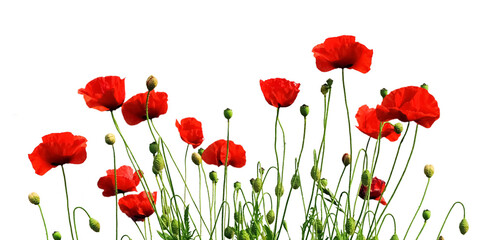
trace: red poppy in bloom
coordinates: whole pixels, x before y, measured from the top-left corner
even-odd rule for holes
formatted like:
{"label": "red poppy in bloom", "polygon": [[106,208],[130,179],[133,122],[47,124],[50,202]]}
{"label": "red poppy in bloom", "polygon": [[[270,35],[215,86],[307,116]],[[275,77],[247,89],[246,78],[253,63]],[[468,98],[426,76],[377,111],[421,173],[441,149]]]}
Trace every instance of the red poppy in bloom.
{"label": "red poppy in bloom", "polygon": [[[120,210],[124,213],[134,221],[144,221],[146,217],[148,217],[155,212],[147,196],[147,192],[142,192],[138,194],[128,195],[123,197],[119,199],[118,203]],[[153,192],[152,195],[155,205],[157,197],[157,192]]]}
{"label": "red poppy in bloom", "polygon": [[[380,122],[376,115],[376,108],[370,108],[366,105],[362,105],[359,109],[355,117],[356,117],[358,124],[357,128],[362,132],[367,135],[377,140],[379,134]],[[385,122],[381,132],[381,137],[386,137],[390,142],[396,141],[399,137],[401,135],[396,133],[392,124]]]}
{"label": "red poppy in bloom", "polygon": [[286,107],[291,105],[295,100],[299,92],[299,88],[300,84],[288,80],[283,78],[273,78],[264,81],[260,79],[260,86],[264,96],[267,102],[271,105],[275,107]]}
{"label": "red poppy in bloom", "polygon": [[[118,193],[123,193],[132,191],[136,191],[136,186],[139,184],[140,180],[137,173],[133,171],[133,170],[130,166],[124,165],[117,169],[116,173]],[[106,171],[108,176],[104,176],[99,179],[97,184],[100,189],[103,189],[103,196],[107,197],[115,195],[115,188],[114,171],[115,170],[111,169]]]}
{"label": "red poppy in bloom", "polygon": [[192,145],[194,149],[202,144],[203,140],[204,140],[202,128],[202,124],[197,119],[190,117],[189,118],[185,118],[180,121],[180,124],[178,120],[177,119],[175,124],[180,134],[181,139],[188,144]]}
{"label": "red poppy in bloom", "polygon": [[[135,125],[147,119],[146,114],[146,104],[147,96],[148,92],[144,92],[136,95],[132,97],[123,104],[122,109],[122,113],[125,120],[127,124],[131,125]],[[167,113],[168,106],[167,101],[169,96],[164,92],[159,92],[151,91],[149,96],[148,109],[149,119],[156,118],[163,114]]]}
{"label": "red poppy in bloom", "polygon": [[440,110],[437,102],[433,96],[424,88],[413,86],[408,86],[393,91],[384,98],[381,104],[377,106],[376,110],[377,118],[381,121],[388,121],[394,119],[398,119],[403,122],[413,121],[422,126],[428,128],[440,117]]}
{"label": "red poppy in bloom", "polygon": [[[384,199],[381,195],[384,191],[386,186],[385,185],[386,183],[382,180],[381,180],[376,177],[374,177],[371,184],[370,196],[369,199],[371,199],[379,201],[379,202],[384,205],[388,205]],[[365,199],[365,196],[368,190],[367,186],[361,185],[361,187],[359,191],[359,196],[363,199]]]}
{"label": "red poppy in bloom", "polygon": [[[213,143],[207,147],[204,151],[202,155],[202,159],[208,164],[220,166],[225,164],[226,159],[227,141],[222,139]],[[233,141],[229,141],[229,155],[227,161],[227,165],[230,165],[234,167],[240,168],[244,166],[246,162],[246,153],[242,146],[235,144]]]}
{"label": "red poppy in bloom", "polygon": [[322,43],[315,46],[312,51],[316,60],[316,65],[319,70],[323,72],[327,72],[337,68],[347,68],[356,70],[362,73],[367,73],[370,69],[371,61],[372,63],[373,50],[369,50],[366,46],[356,41],[354,36],[343,35],[343,36],[328,38]]}
{"label": "red poppy in bloom", "polygon": [[87,139],[82,136],[76,136],[69,132],[63,132],[61,133],[52,133],[42,137],[42,142],[36,147],[32,153],[28,155],[36,174],[43,175],[51,169],[67,163],[76,164],[80,164],[84,162],[87,156],[86,150],[86,146]]}
{"label": "red poppy in bloom", "polygon": [[78,93],[83,95],[86,103],[88,107],[96,109],[100,111],[114,110],[118,108],[123,104],[125,97],[125,87],[124,80],[117,76],[108,76],[104,77],[100,77],[96,78],[88,83],[85,88],[79,88]]}

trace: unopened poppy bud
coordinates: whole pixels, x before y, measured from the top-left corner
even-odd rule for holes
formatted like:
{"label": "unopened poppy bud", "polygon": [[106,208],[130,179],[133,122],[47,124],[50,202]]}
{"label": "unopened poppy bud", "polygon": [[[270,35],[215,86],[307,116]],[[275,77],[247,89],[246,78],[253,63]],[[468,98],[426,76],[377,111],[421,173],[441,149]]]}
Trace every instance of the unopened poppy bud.
{"label": "unopened poppy bud", "polygon": [[394,129],[395,133],[399,134],[403,131],[403,127],[402,123],[398,123],[394,124]]}
{"label": "unopened poppy bud", "polygon": [[326,187],[328,183],[327,179],[323,178],[319,180],[319,184],[322,188],[326,188]]}
{"label": "unopened poppy bud", "polygon": [[158,152],[158,144],[157,142],[154,142],[150,143],[149,147],[149,151],[154,155]]}
{"label": "unopened poppy bud", "polygon": [[61,240],[62,236],[61,236],[60,232],[56,231],[52,234],[54,240]]}
{"label": "unopened poppy bud", "polygon": [[291,187],[296,190],[297,189],[301,186],[301,183],[299,175],[295,174],[294,174],[291,180]]}
{"label": "unopened poppy bud", "polygon": [[217,183],[218,181],[217,172],[213,171],[212,170],[209,174],[209,176],[210,180],[214,183]]}
{"label": "unopened poppy bud", "polygon": [[276,185],[275,190],[275,194],[277,197],[281,197],[284,193],[284,188],[281,182],[280,182]]}
{"label": "unopened poppy bud", "polygon": [[202,159],[200,154],[196,152],[192,153],[191,157],[192,161],[195,165],[200,165],[202,163]]}
{"label": "unopened poppy bud", "polygon": [[161,155],[162,154],[157,154],[154,158],[153,163],[152,170],[154,174],[159,174],[161,170],[165,167],[165,164]]}
{"label": "unopened poppy bud", "polygon": [[317,233],[322,233],[323,231],[323,225],[320,219],[316,219],[314,224],[314,228]]}
{"label": "unopened poppy bud", "polygon": [[347,234],[352,235],[354,234],[355,230],[355,220],[353,218],[349,218],[348,220],[347,218],[347,221],[345,225],[345,229],[347,233]]}
{"label": "unopened poppy bud", "polygon": [[429,178],[431,178],[434,174],[434,166],[430,164],[426,165],[425,164],[424,171],[425,175]]}
{"label": "unopened poppy bud", "polygon": [[252,187],[255,192],[258,193],[261,191],[263,183],[262,182],[261,177],[260,179],[259,177],[255,179],[252,184]]}
{"label": "unopened poppy bud", "polygon": [[271,208],[271,211],[270,209],[266,215],[266,219],[268,224],[270,225],[274,222],[275,218],[275,213]]}
{"label": "unopened poppy bud", "polygon": [[328,85],[329,86],[331,87],[333,83],[333,81],[330,77],[329,80],[328,78],[326,82]]}
{"label": "unopened poppy bud", "polygon": [[94,218],[90,218],[89,221],[89,225],[91,229],[95,232],[99,232],[100,230],[100,223],[96,220]]}
{"label": "unopened poppy bud", "polygon": [[399,240],[398,236],[396,235],[398,234],[394,234],[391,238],[391,240]]}
{"label": "unopened poppy bud", "polygon": [[326,95],[328,92],[330,88],[330,86],[326,83],[322,85],[321,88],[321,93],[324,95]]}
{"label": "unopened poppy bud", "polygon": [[371,175],[369,171],[370,170],[365,170],[362,174],[361,178],[362,184],[363,185],[367,187],[368,186],[371,184]]}
{"label": "unopened poppy bud", "polygon": [[242,218],[242,213],[238,212],[235,212],[234,215],[234,221],[237,223],[241,224],[242,222],[243,216]]}
{"label": "unopened poppy bud", "polygon": [[147,78],[146,83],[147,89],[150,91],[154,89],[158,84],[158,82],[157,78],[156,78],[152,75],[151,75]]}
{"label": "unopened poppy bud", "polygon": [[224,236],[229,239],[232,239],[234,236],[235,232],[234,228],[229,226],[230,227],[226,227],[226,229],[224,231]]}
{"label": "unopened poppy bud", "polygon": [[246,231],[247,230],[241,230],[237,239],[240,240],[250,240],[250,236],[249,235]]}
{"label": "unopened poppy bud", "polygon": [[33,204],[36,205],[40,204],[40,198],[38,194],[34,192],[33,192],[29,194],[28,197],[29,201]]}
{"label": "unopened poppy bud", "polygon": [[111,133],[109,133],[105,135],[105,142],[109,145],[113,145],[115,142],[115,135]]}
{"label": "unopened poppy bud", "polygon": [[236,189],[236,190],[241,188],[241,183],[237,181],[234,183],[234,189]]}
{"label": "unopened poppy bud", "polygon": [[425,89],[428,90],[428,85],[425,83],[423,83],[420,87]]}
{"label": "unopened poppy bud", "polygon": [[231,109],[228,108],[224,110],[224,116],[228,121],[231,117],[232,118],[233,113]]}
{"label": "unopened poppy bud", "polygon": [[386,97],[388,93],[388,90],[385,88],[383,88],[380,90],[380,94],[384,99],[385,95]]}
{"label": "unopened poppy bud", "polygon": [[317,166],[313,166],[311,170],[311,176],[314,181],[318,181],[320,179],[321,173]]}
{"label": "unopened poppy bud", "polygon": [[171,210],[169,206],[168,205],[164,205],[162,208],[162,210],[163,214],[168,215],[170,214]]}
{"label": "unopened poppy bud", "polygon": [[464,218],[463,218],[459,225],[459,227],[461,234],[464,234],[462,235],[466,234],[469,229],[469,225],[466,219]]}
{"label": "unopened poppy bud", "polygon": [[252,178],[249,180],[251,185],[252,186],[255,180],[256,179]]}
{"label": "unopened poppy bud", "polygon": [[249,230],[252,233],[250,234],[256,236],[259,235],[259,229],[257,225],[253,222],[250,227]]}
{"label": "unopened poppy bud", "polygon": [[303,117],[306,117],[309,113],[309,107],[305,104],[303,104],[300,108],[300,112]]}
{"label": "unopened poppy bud", "polygon": [[171,225],[171,229],[173,234],[178,235],[179,233],[180,228],[179,227],[179,223],[178,221],[174,219],[173,221],[172,219]]}
{"label": "unopened poppy bud", "polygon": [[167,229],[168,227],[169,220],[168,216],[164,214],[164,215],[161,216],[162,229]]}
{"label": "unopened poppy bud", "polygon": [[351,162],[351,159],[349,154],[347,153],[345,153],[342,157],[342,161],[344,165],[344,166],[348,166]]}
{"label": "unopened poppy bud", "polygon": [[259,171],[261,175],[263,175],[265,171],[265,169],[261,167],[260,167]]}
{"label": "unopened poppy bud", "polygon": [[430,210],[427,209],[423,211],[422,216],[425,221],[426,221],[431,217],[431,213]]}

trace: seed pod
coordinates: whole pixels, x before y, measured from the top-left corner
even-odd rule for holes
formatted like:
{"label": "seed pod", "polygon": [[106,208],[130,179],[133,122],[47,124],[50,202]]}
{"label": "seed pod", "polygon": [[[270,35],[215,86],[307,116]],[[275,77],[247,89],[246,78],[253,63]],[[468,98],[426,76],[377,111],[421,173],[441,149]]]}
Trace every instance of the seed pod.
{"label": "seed pod", "polygon": [[52,234],[54,240],[61,240],[62,236],[61,236],[60,232],[56,231]]}
{"label": "seed pod", "polygon": [[431,216],[431,212],[427,209],[423,211],[422,215],[424,220],[427,221]]}
{"label": "seed pod", "polygon": [[228,108],[224,110],[224,116],[228,121],[231,117],[232,118],[233,113],[231,109]]}
{"label": "seed pod", "polygon": [[149,151],[154,155],[158,152],[158,144],[157,142],[154,142],[150,143],[149,147]]}
{"label": "seed pod", "polygon": [[309,113],[309,107],[307,105],[303,104],[300,108],[300,112],[303,117],[306,117]]}

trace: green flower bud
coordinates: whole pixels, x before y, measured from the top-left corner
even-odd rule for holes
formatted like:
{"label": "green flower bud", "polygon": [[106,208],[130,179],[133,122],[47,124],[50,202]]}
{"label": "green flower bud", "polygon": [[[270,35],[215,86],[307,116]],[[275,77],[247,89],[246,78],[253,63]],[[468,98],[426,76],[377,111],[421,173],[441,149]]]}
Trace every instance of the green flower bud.
{"label": "green flower bud", "polygon": [[300,108],[300,112],[303,117],[306,117],[309,113],[309,107],[307,105],[303,104]]}
{"label": "green flower bud", "polygon": [[193,154],[192,152],[191,158],[193,163],[198,166],[199,165],[202,163],[202,159],[200,154],[196,152],[194,152]]}
{"label": "green flower bud", "polygon": [[33,192],[29,194],[28,197],[29,201],[33,204],[35,205],[39,205],[40,203],[40,198],[38,194],[34,192]]}
{"label": "green flower bud", "polygon": [[199,148],[198,151],[199,155],[201,155],[201,157],[204,151],[204,149],[203,148]]}
{"label": "green flower bud", "polygon": [[352,235],[354,234],[355,230],[355,220],[353,218],[349,218],[348,220],[347,218],[347,221],[345,225],[345,229],[347,233],[347,234]]}
{"label": "green flower bud", "polygon": [[385,88],[383,88],[380,90],[380,94],[384,99],[385,95],[386,97],[388,93],[388,90]]}
{"label": "green flower bud", "polygon": [[158,85],[158,82],[157,78],[156,78],[152,75],[151,75],[147,78],[146,82],[146,85],[148,90],[151,91]]}
{"label": "green flower bud", "polygon": [[426,177],[431,178],[434,174],[434,166],[430,164],[426,165],[425,164],[424,170],[424,174],[425,172]]}
{"label": "green flower bud", "polygon": [[422,215],[424,220],[427,221],[431,216],[431,212],[427,209],[423,211]]}
{"label": "green flower bud", "polygon": [[322,233],[323,231],[323,225],[320,219],[316,219],[314,223],[314,228],[317,233]]}
{"label": "green flower bud", "polygon": [[464,218],[463,218],[459,225],[459,227],[461,234],[464,234],[462,235],[466,234],[469,229],[469,225],[466,219]]}
{"label": "green flower bud", "polygon": [[378,240],[378,236],[375,236],[370,239],[372,240]]}
{"label": "green flower bud", "polygon": [[238,212],[235,212],[234,215],[234,221],[237,223],[241,224],[243,222],[243,218],[242,213]]}
{"label": "green flower bud", "polygon": [[234,189],[236,189],[236,190],[241,188],[241,183],[237,181],[234,183]]}
{"label": "green flower bud", "polygon": [[247,230],[241,230],[237,239],[240,240],[250,240],[250,236],[249,235],[246,231]]}
{"label": "green flower bud", "polygon": [[328,184],[328,183],[327,179],[323,178],[322,177],[319,181],[319,186],[323,188],[326,188]]}
{"label": "green flower bud", "polygon": [[321,173],[317,166],[313,166],[311,170],[311,176],[314,181],[318,181],[320,179]]}
{"label": "green flower bud", "polygon": [[165,162],[164,164],[163,157],[160,155],[162,154],[157,154],[154,158],[153,163],[152,170],[155,175],[159,174],[161,170],[165,167]]}
{"label": "green flower bud", "polygon": [[172,232],[174,235],[178,235],[179,233],[180,228],[179,227],[179,223],[178,221],[174,219],[175,220],[172,220],[171,224],[171,228]]}
{"label": "green flower bud", "polygon": [[89,225],[91,229],[95,232],[99,232],[100,230],[100,223],[96,220],[94,218],[90,218],[89,221]]}
{"label": "green flower bud", "polygon": [[271,211],[270,209],[266,215],[266,220],[268,224],[269,225],[270,225],[274,222],[275,218],[275,213],[271,208]]}
{"label": "green flower bud", "polygon": [[262,167],[260,167],[259,170],[260,174],[263,175],[265,171],[266,170]]}
{"label": "green flower bud", "polygon": [[321,93],[324,95],[326,95],[331,87],[326,83],[322,85],[321,88]]}
{"label": "green flower bud", "polygon": [[158,144],[157,142],[154,142],[150,143],[149,147],[149,151],[154,155],[158,152]]}
{"label": "green flower bud", "polygon": [[394,129],[395,133],[399,134],[403,131],[403,127],[402,123],[398,123],[394,124]]}
{"label": "green flower bud", "polygon": [[262,187],[263,184],[261,179],[259,177],[255,179],[252,184],[252,187],[255,192],[258,193],[261,191]]}
{"label": "green flower bud", "polygon": [[297,189],[301,186],[301,183],[299,175],[295,174],[294,174],[291,180],[291,187],[296,190]]}
{"label": "green flower bud", "polygon": [[162,229],[164,229],[164,230],[168,228],[169,224],[169,219],[167,215],[163,214],[161,217]]}
{"label": "green flower bud", "polygon": [[56,231],[52,234],[54,240],[61,240],[62,236],[61,236],[60,232]]}
{"label": "green flower bud", "polygon": [[109,133],[105,135],[105,140],[106,144],[111,145],[113,145],[115,142],[115,135],[111,133]]}
{"label": "green flower bud", "polygon": [[275,194],[277,197],[281,197],[284,193],[284,188],[281,182],[280,182],[276,185],[275,190]]}
{"label": "green flower bud", "polygon": [[231,117],[232,118],[233,113],[231,109],[228,108],[224,110],[224,116],[228,121]]}
{"label": "green flower bud", "polygon": [[212,170],[209,174],[209,176],[210,180],[214,183],[217,183],[218,181],[217,172],[213,171]]}
{"label": "green flower bud", "polygon": [[345,153],[342,157],[342,164],[343,162],[344,166],[348,166],[351,162],[351,159],[349,154],[347,153]]}
{"label": "green flower bud", "polygon": [[362,184],[363,185],[367,187],[371,184],[371,175],[369,171],[370,170],[365,170],[362,174],[361,178]]}
{"label": "green flower bud", "polygon": [[362,232],[358,232],[357,237],[356,239],[359,240],[365,240],[365,237],[364,237]]}
{"label": "green flower bud", "polygon": [[253,222],[252,222],[249,231],[250,229],[251,234],[255,236],[258,236],[260,231],[259,230],[259,226]]}
{"label": "green flower bud", "polygon": [[234,228],[229,226],[230,227],[226,227],[226,229],[224,231],[224,236],[229,239],[232,239],[234,236],[235,232]]}
{"label": "green flower bud", "polygon": [[425,83],[423,83],[420,87],[425,89],[428,90],[428,85]]}
{"label": "green flower bud", "polygon": [[333,83],[333,81],[330,77],[329,80],[328,78],[326,82],[328,85],[329,86],[331,87]]}
{"label": "green flower bud", "polygon": [[399,240],[399,239],[397,235],[398,234],[394,234],[391,238],[390,240]]}

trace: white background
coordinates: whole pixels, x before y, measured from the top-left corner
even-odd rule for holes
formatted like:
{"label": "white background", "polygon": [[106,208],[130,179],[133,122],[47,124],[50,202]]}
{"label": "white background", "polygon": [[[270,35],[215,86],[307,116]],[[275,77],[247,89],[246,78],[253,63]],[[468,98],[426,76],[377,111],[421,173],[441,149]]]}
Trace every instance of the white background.
{"label": "white background", "polygon": [[[152,1],[85,1],[74,3],[63,1],[17,1],[0,4],[0,101],[2,112],[0,128],[1,174],[2,191],[0,199],[1,239],[43,239],[45,235],[38,209],[28,202],[27,195],[33,191],[39,193],[50,235],[55,229],[61,231],[65,239],[70,239],[66,216],[61,169],[53,169],[43,176],[36,175],[27,156],[41,141],[41,136],[54,132],[70,131],[88,138],[88,159],[81,165],[66,165],[72,210],[76,206],[83,205],[101,224],[101,233],[94,233],[88,229],[86,216],[78,212],[78,226],[80,239],[114,239],[113,198],[104,198],[95,183],[112,165],[111,149],[104,143],[104,134],[115,131],[108,113],[88,108],[77,90],[98,76],[117,75],[126,78],[126,99],[145,90],[145,79],[152,74],[160,80],[157,90],[167,92],[169,97],[169,112],[155,121],[178,162],[182,162],[185,147],[175,127],[175,119],[194,116],[202,122],[206,139],[201,148],[225,136],[225,121],[221,111],[230,106],[235,114],[231,122],[231,138],[247,150],[247,166],[242,169],[230,169],[230,187],[237,178],[249,192],[249,178],[254,177],[257,162],[261,161],[266,168],[275,164],[273,148],[273,124],[276,110],[265,102],[259,87],[259,79],[282,77],[301,83],[300,94],[293,105],[280,112],[287,139],[287,170],[293,170],[293,159],[297,156],[301,142],[302,122],[298,107],[303,104],[309,105],[308,134],[301,172],[308,179],[312,149],[318,148],[321,134],[322,100],[319,89],[327,78],[333,78],[335,83],[332,97],[325,168],[322,174],[334,189],[342,168],[339,157],[348,150],[347,131],[339,69],[324,74],[316,69],[311,49],[326,38],[347,34],[356,36],[357,40],[374,50],[371,71],[365,75],[352,70],[345,72],[352,125],[356,125],[354,114],[362,104],[374,106],[380,102],[379,90],[384,87],[390,90],[426,82],[441,107],[441,118],[429,129],[419,128],[417,145],[405,179],[389,210],[397,217],[398,233],[401,240],[418,205],[426,183],[422,166],[432,163],[436,169],[422,207],[430,209],[433,213],[420,239],[434,239],[450,206],[456,201],[462,201],[466,207],[470,230],[464,237],[459,233],[458,224],[463,215],[459,206],[451,214],[443,233],[446,239],[480,239],[484,213],[482,205],[483,163],[483,72],[485,49],[483,23],[485,18],[477,1],[453,1],[389,3],[385,1],[328,3],[319,2],[293,3],[286,1],[246,1],[242,2],[214,1],[181,1],[177,4]],[[145,123],[130,128],[125,124],[119,109],[115,114],[143,168],[150,173],[151,161],[147,146],[151,138]],[[376,175],[386,180],[397,144],[384,143]],[[298,194],[291,201],[292,212],[290,230],[297,240],[302,216]],[[140,236],[131,221],[120,212],[120,235],[127,233],[137,240]],[[353,127],[354,152],[365,145],[367,138]],[[422,224],[421,209],[408,238],[415,238]],[[122,146],[117,144],[118,164],[129,164]],[[398,163],[401,170],[409,151],[410,135]],[[189,172],[196,176],[195,166],[189,164]],[[383,226],[392,231],[391,221]],[[391,238],[388,231],[380,239]],[[273,192],[273,185],[267,185],[267,191]],[[206,172],[217,168],[207,165]],[[188,179],[196,188],[195,179]],[[307,182],[303,189],[310,191]]]}

